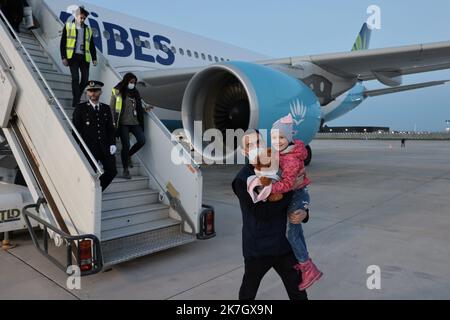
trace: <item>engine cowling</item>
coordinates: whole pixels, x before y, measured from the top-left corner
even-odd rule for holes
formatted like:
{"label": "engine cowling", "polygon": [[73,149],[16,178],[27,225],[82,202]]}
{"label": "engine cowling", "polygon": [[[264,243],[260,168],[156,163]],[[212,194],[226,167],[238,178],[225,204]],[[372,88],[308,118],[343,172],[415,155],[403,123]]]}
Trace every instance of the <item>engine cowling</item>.
{"label": "engine cowling", "polygon": [[[276,120],[291,113],[294,119],[295,138],[302,140],[305,144],[309,144],[319,129],[321,120],[320,103],[310,88],[300,81],[279,71],[257,64],[245,62],[228,62],[210,66],[195,75],[188,84],[183,98],[182,109],[182,118],[184,130],[197,151],[203,150],[205,144],[195,125],[201,123],[202,134],[209,129],[217,129],[222,132],[225,140],[227,129],[241,129],[245,131],[249,129],[270,129]],[[227,149],[227,157],[236,150],[236,145],[233,150]]]}

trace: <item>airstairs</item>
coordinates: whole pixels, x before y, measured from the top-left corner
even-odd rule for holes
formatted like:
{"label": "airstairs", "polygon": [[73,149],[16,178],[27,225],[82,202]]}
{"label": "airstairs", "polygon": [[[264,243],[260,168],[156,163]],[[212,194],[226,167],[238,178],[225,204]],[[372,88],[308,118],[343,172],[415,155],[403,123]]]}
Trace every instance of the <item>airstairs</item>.
{"label": "airstairs", "polygon": [[[30,223],[30,233],[37,248],[65,270],[76,261],[85,275],[95,273],[110,266],[159,251],[214,236],[214,210],[202,204],[202,176],[199,168],[182,146],[178,144],[154,113],[146,113],[145,124],[146,145],[133,159],[132,180],[120,179],[123,170],[120,157],[120,143],[117,158],[118,176],[102,195],[99,178],[103,172],[72,125],[71,79],[67,69],[61,66],[58,49],[59,39],[63,25],[43,1],[29,1],[39,25],[38,29],[31,31],[23,29],[14,38],[10,27],[3,18],[0,22],[0,83],[2,94],[0,102],[0,118],[4,134],[36,203],[34,206],[24,208],[23,213],[27,221],[36,220],[44,231],[43,246]],[[91,66],[90,78],[105,82],[102,102],[109,103],[111,88],[120,80],[120,76],[110,65],[104,56],[98,51],[98,67]],[[48,238],[52,238],[58,246],[67,246],[67,264],[59,262],[48,254]],[[177,154],[183,165],[172,162],[173,150],[178,150]],[[38,209],[39,217],[30,212],[30,207]],[[74,135],[82,142],[76,143]]]}

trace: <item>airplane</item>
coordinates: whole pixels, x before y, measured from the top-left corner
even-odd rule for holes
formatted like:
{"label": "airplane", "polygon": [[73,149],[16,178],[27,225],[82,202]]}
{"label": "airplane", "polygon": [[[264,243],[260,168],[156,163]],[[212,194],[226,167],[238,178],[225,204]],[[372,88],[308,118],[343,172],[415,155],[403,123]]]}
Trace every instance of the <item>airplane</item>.
{"label": "airplane", "polygon": [[[195,121],[202,121],[202,131],[215,128],[224,133],[228,129],[269,129],[275,120],[291,112],[294,119],[295,138],[303,141],[307,146],[325,123],[342,116],[359,106],[365,99],[382,95],[445,84],[449,80],[435,81],[402,86],[402,76],[413,74],[446,69],[450,68],[450,41],[379,49],[369,49],[371,31],[368,25],[364,24],[351,50],[347,52],[291,57],[276,59],[215,40],[148,21],[86,3],[81,3],[90,13],[87,22],[93,30],[95,46],[108,58],[110,63],[119,73],[134,72],[139,78],[139,89],[144,100],[157,107],[155,112],[169,129],[184,128],[195,147],[202,148],[204,143],[193,138]],[[74,7],[71,0],[47,0],[46,2],[63,23],[73,18]],[[376,90],[367,90],[364,81],[376,80],[387,87]],[[310,163],[312,152],[308,145],[309,156],[306,162]]]}

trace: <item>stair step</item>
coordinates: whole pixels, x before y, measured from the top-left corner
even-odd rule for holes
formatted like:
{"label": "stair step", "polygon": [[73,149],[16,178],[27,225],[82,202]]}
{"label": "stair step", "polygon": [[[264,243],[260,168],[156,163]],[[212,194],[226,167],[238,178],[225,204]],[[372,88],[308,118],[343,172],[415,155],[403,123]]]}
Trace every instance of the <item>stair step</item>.
{"label": "stair step", "polygon": [[20,40],[23,44],[30,45],[40,46],[40,44],[38,40],[34,37],[30,37],[26,35],[22,36],[19,35]]}
{"label": "stair step", "polygon": [[144,256],[181,245],[193,242],[196,237],[181,232],[178,226],[147,232],[124,238],[101,242],[104,263],[104,267],[108,267]]}
{"label": "stair step", "polygon": [[25,41],[26,42],[22,41],[21,41],[24,46],[27,50],[27,51],[30,50],[39,51],[43,51],[42,46],[41,48],[40,44],[36,43],[29,43]]}
{"label": "stair step", "polygon": [[70,85],[71,81],[71,76],[69,75],[59,73],[49,72],[42,72],[44,77],[45,77],[46,81],[51,81],[69,83]]}
{"label": "stair step", "polygon": [[[64,82],[66,81],[60,81],[60,82],[49,80],[46,79],[46,81],[51,88],[55,90],[63,90],[67,91],[72,92],[71,87],[71,83],[70,81]],[[41,80],[40,80],[41,82],[43,81]],[[44,76],[45,78],[45,75]]]}
{"label": "stair step", "polygon": [[62,99],[58,98],[58,100],[66,112],[70,117],[71,119],[72,114],[74,109],[72,109],[72,98],[68,99]]}
{"label": "stair step", "polygon": [[121,209],[143,205],[154,204],[159,202],[159,192],[155,190],[143,189],[143,190],[123,192],[109,193],[105,193],[103,196],[102,207],[103,211],[107,211],[117,209]]}
{"label": "stair step", "polygon": [[[59,100],[65,100],[72,99],[72,91],[70,90],[65,89],[61,90],[62,89],[51,88],[54,93],[58,99]],[[47,88],[46,91],[48,92]]]}
{"label": "stair step", "polygon": [[[52,65],[45,65],[40,63],[36,63],[36,64],[38,68],[41,73],[43,72],[48,73],[56,73],[58,72],[54,66]],[[32,69],[35,73],[36,71],[34,67],[33,66]]]}
{"label": "stair step", "polygon": [[[53,63],[49,60],[47,56],[40,56],[34,55],[30,53],[30,54],[32,58],[35,63],[39,63],[53,65]],[[26,57],[25,53],[22,54]],[[27,59],[28,61],[28,58]]]}
{"label": "stair step", "polygon": [[27,50],[29,54],[33,57],[44,57],[48,58],[48,56],[43,50],[43,49],[28,48]]}
{"label": "stair step", "polygon": [[102,221],[110,219],[113,219],[126,216],[138,214],[152,211],[159,210],[168,209],[168,206],[164,204],[160,203],[155,203],[157,204],[152,204],[132,207],[120,209],[116,209],[107,211],[102,211]]}
{"label": "stair step", "polygon": [[[36,58],[32,60],[39,68],[43,67],[44,68],[51,68],[55,70],[57,70],[56,69],[52,62],[51,63],[48,59]],[[27,61],[30,62],[30,61],[27,56]]]}
{"label": "stair step", "polygon": [[[132,168],[130,168],[128,169],[132,177],[137,176],[138,176],[140,171],[140,166],[138,164],[134,164],[136,165]],[[118,176],[121,176],[123,173],[123,167],[122,165],[117,163],[116,165],[118,173]]]}
{"label": "stair step", "polygon": [[174,219],[168,218],[164,218],[166,219],[162,219],[134,226],[130,226],[122,228],[112,230],[102,231],[101,234],[102,241],[107,241],[131,236],[142,233],[161,229],[176,226],[180,229],[180,221]]}
{"label": "stair step", "polygon": [[130,208],[126,209],[114,210],[102,213],[102,221],[101,228],[102,232],[107,231],[113,230],[120,229],[131,226],[135,226],[155,221],[169,218],[169,209],[166,205],[155,204],[154,205],[150,205]]}
{"label": "stair step", "polygon": [[[123,165],[122,160],[120,155],[121,151],[121,144],[120,139],[117,139],[116,141],[116,145],[118,148],[116,155],[116,165],[122,167],[123,169]],[[140,166],[138,159],[137,159],[135,154],[132,158],[133,164],[135,166]]]}
{"label": "stair step", "polygon": [[148,177],[140,176],[135,176],[130,180],[125,179],[121,178],[121,173],[120,171],[118,175],[116,178],[105,192],[105,194],[120,192],[133,191],[142,190],[149,187],[149,179]]}
{"label": "stair step", "polygon": [[36,38],[35,37],[32,33],[24,32],[21,31],[18,35],[21,41],[24,42],[24,40],[27,40],[29,42],[36,42]]}

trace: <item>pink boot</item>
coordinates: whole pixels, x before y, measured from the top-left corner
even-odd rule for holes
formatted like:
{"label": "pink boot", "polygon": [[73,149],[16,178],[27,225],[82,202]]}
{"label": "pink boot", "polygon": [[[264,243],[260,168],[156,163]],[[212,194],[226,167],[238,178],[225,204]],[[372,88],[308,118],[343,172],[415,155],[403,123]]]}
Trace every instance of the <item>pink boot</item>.
{"label": "pink boot", "polygon": [[317,281],[321,278],[323,274],[315,265],[310,258],[309,260],[304,263],[300,263],[295,266],[295,269],[301,271],[302,273],[302,280],[299,286],[299,290],[301,291],[305,290],[310,287]]}

